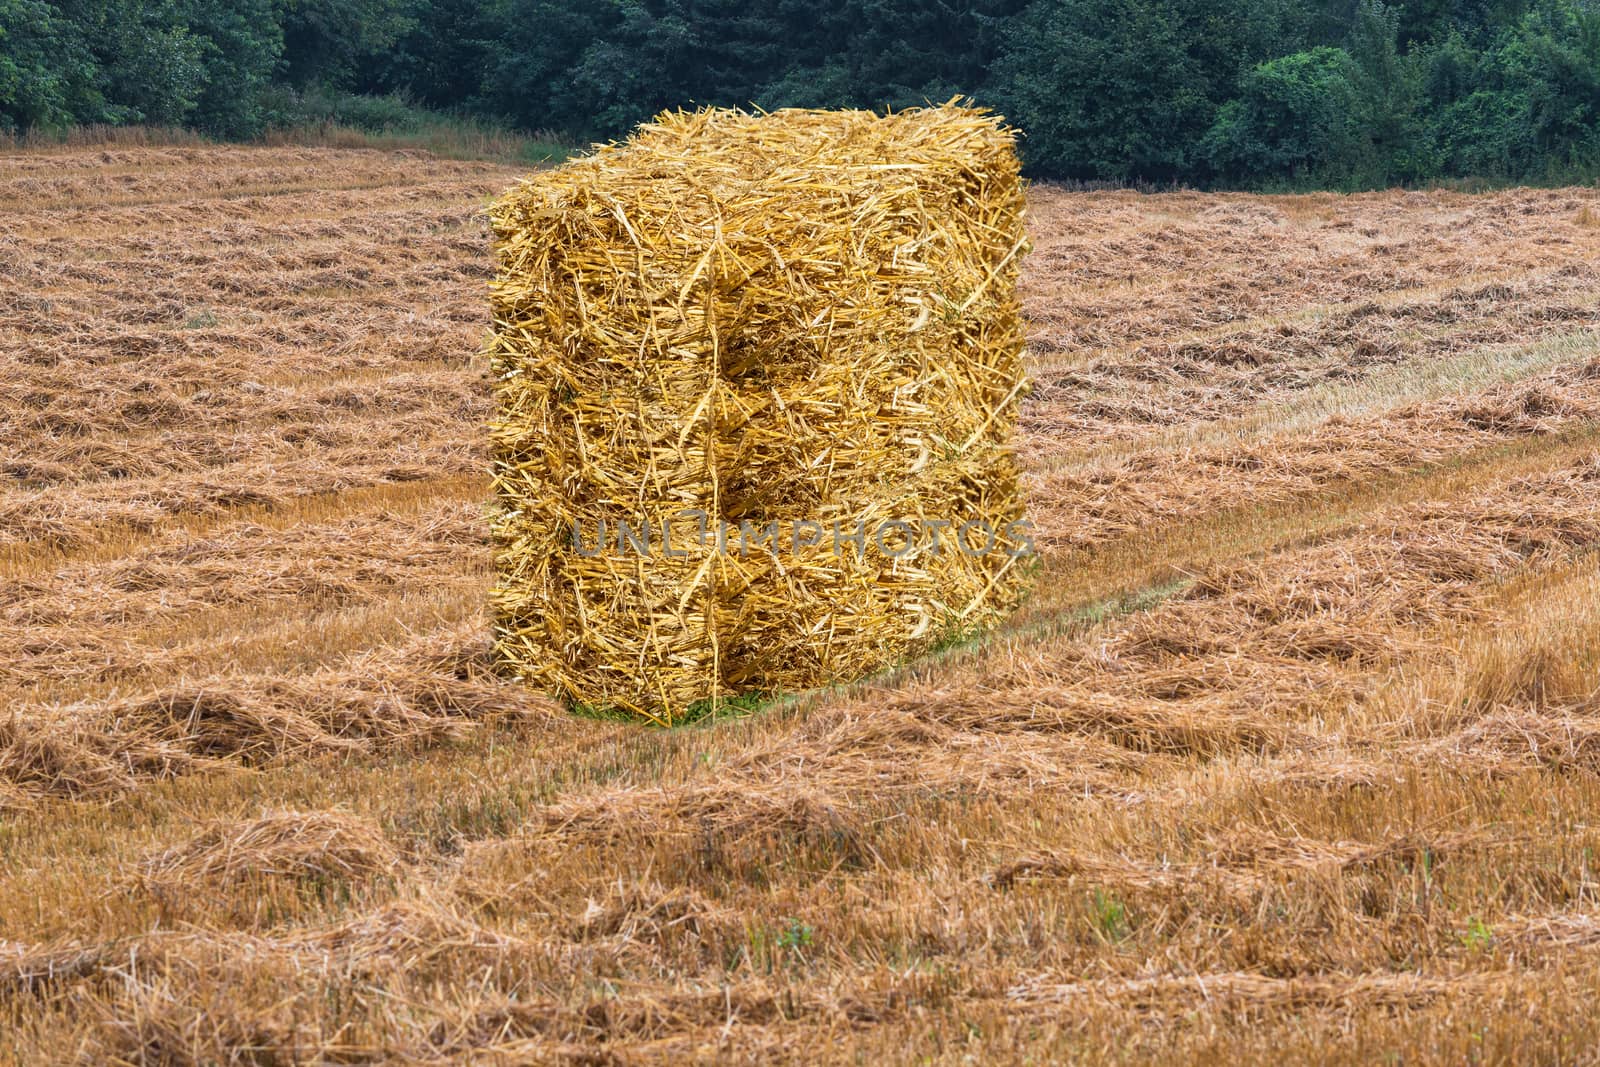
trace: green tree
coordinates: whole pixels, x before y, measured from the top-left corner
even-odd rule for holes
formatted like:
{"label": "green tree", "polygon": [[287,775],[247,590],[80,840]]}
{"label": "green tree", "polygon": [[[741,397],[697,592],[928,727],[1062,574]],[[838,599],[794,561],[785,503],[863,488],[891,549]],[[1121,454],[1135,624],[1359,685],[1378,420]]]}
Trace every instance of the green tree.
{"label": "green tree", "polygon": [[1357,66],[1349,54],[1342,49],[1322,47],[1272,60],[1256,67],[1241,81],[1239,97],[1224,104],[1203,145],[1210,164],[1230,181],[1247,182],[1277,176],[1296,178],[1312,174],[1327,178],[1349,169],[1362,152],[1363,141],[1357,118]]}
{"label": "green tree", "polygon": [[283,35],[271,0],[193,0],[188,14],[191,29],[203,42],[203,85],[188,121],[203,131],[217,136],[243,138],[260,133],[266,121],[263,99],[283,51]]}
{"label": "green tree", "polygon": [[574,85],[572,75],[587,50],[610,34],[620,19],[618,5],[610,0],[571,4],[558,0],[490,0],[489,19],[502,29],[485,67],[479,109],[529,129],[555,129],[577,136],[596,136],[595,121],[585,94]]}
{"label": "green tree", "polygon": [[1038,0],[1009,25],[991,92],[1028,134],[1023,148],[1028,162],[1042,174],[1082,179],[1185,180],[1203,172],[1201,142],[1243,71],[1282,51],[1286,41],[1298,40],[1301,11],[1295,5],[1267,0],[1240,7],[1220,0]]}
{"label": "green tree", "polygon": [[76,42],[92,58],[92,92],[81,94],[71,109],[78,122],[136,122],[177,125],[191,112],[203,85],[204,75],[201,59],[205,45],[188,30],[183,9],[171,0],[143,3],[132,0],[69,0],[51,5],[70,26]]}
{"label": "green tree", "polygon": [[[1507,26],[1515,23],[1529,7],[1531,0],[1406,0],[1395,8],[1399,43],[1403,48],[1439,41],[1456,34],[1482,45]],[[1317,5],[1314,20],[1321,34],[1318,39],[1322,43],[1346,43],[1360,17],[1361,0],[1322,0]]]}
{"label": "green tree", "polygon": [[544,0],[495,0],[491,23],[504,29],[498,62],[491,58],[480,99],[526,125],[562,128],[588,136],[615,136],[663,108],[692,105],[901,107],[980,91],[999,43],[1004,22],[1020,8],[1022,0],[965,0],[935,4],[914,0],[607,0],[564,5]]}
{"label": "green tree", "polygon": [[79,119],[78,109],[95,102],[93,59],[70,23],[60,17],[51,5],[35,0],[0,0],[0,131],[65,126]]}
{"label": "green tree", "polygon": [[1522,20],[1503,53],[1508,79],[1527,96],[1529,117],[1535,149],[1551,169],[1588,169],[1600,164],[1600,8],[1583,0],[1546,1]]}
{"label": "green tree", "polygon": [[717,39],[706,39],[692,3],[649,3],[636,0],[618,2],[609,34],[588,46],[570,72],[573,93],[582,101],[581,110],[590,117],[585,131],[595,136],[609,137],[621,134],[634,124],[667,107],[711,102],[710,54]]}
{"label": "green tree", "polygon": [[1427,83],[1430,126],[1441,157],[1438,169],[1444,173],[1518,179],[1583,177],[1600,168],[1600,10],[1579,0],[1546,0],[1504,29],[1482,53],[1453,37],[1429,53]]}
{"label": "green tree", "polygon": [[362,90],[398,94],[435,109],[456,109],[474,104],[483,85],[484,73],[500,46],[498,38],[508,31],[495,21],[492,5],[484,0],[413,0],[405,10],[411,28],[365,72],[358,85]]}
{"label": "green tree", "polygon": [[927,3],[916,0],[849,0],[839,3],[809,5],[777,4],[770,18],[778,26],[776,68],[784,71],[780,77],[767,79],[757,99],[765,106],[817,106],[906,107],[929,101],[939,102],[956,95],[973,96],[981,91],[1000,48],[1006,23],[1023,9],[1022,0],[972,0],[962,3]]}
{"label": "green tree", "polygon": [[1357,8],[1348,48],[1357,68],[1357,117],[1368,144],[1366,165],[1368,181],[1413,180],[1436,173],[1438,163],[1422,112],[1425,67],[1419,54],[1401,51],[1401,9],[1378,0],[1361,0]]}
{"label": "green tree", "polygon": [[276,0],[277,16],[282,31],[283,51],[280,69],[285,81],[296,90],[318,85],[345,89],[357,82],[379,55],[403,36],[412,27],[406,0]]}
{"label": "green tree", "polygon": [[186,120],[197,103],[205,83],[205,41],[190,30],[181,7],[170,2],[107,5],[108,16],[104,34],[96,48],[102,55],[106,99],[127,110],[128,121],[159,125],[178,125]]}

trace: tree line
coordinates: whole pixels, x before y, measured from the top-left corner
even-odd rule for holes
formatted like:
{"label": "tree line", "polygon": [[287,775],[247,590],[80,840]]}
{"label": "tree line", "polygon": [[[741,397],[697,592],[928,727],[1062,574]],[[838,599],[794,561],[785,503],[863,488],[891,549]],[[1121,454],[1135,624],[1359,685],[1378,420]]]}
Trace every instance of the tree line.
{"label": "tree line", "polygon": [[0,129],[15,131],[90,123],[182,125],[222,138],[250,138],[268,128],[322,117],[376,128],[417,107],[588,141],[612,138],[663,108],[698,105],[903,107],[963,95],[1000,110],[1024,132],[1024,160],[1035,177],[1203,185],[1369,185],[1463,176],[1529,181],[1575,180],[1600,174],[1600,0],[921,0],[65,0],[0,0]]}

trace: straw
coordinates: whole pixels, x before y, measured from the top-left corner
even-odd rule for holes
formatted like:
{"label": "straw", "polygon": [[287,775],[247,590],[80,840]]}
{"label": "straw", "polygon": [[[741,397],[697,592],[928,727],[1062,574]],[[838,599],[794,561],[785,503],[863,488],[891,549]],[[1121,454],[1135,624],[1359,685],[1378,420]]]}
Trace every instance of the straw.
{"label": "straw", "polygon": [[[1023,386],[1017,275],[1025,244],[1023,194],[1011,132],[991,113],[956,103],[895,113],[787,110],[757,116],[729,110],[665,113],[624,141],[522,182],[492,208],[499,272],[492,289],[497,418],[492,430],[498,584],[494,595],[498,655],[511,673],[580,705],[671,722],[691,709],[748,694],[801,690],[865,675],[1002,618],[1021,598],[1030,567],[1017,565],[1023,506],[1009,443]],[[964,523],[981,521],[997,535],[991,552],[961,552],[952,539]],[[741,535],[776,533],[776,551]],[[985,544],[985,528],[972,528],[968,547]]]}

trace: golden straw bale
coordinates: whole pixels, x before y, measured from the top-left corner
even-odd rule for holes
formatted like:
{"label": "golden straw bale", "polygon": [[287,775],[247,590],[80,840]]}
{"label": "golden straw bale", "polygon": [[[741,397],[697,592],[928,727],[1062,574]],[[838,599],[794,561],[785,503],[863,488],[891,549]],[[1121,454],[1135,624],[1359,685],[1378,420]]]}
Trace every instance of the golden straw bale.
{"label": "golden straw bale", "polygon": [[788,110],[760,115],[717,109],[663,114],[626,141],[523,181],[492,208],[499,273],[492,287],[497,418],[492,429],[497,564],[496,639],[500,659],[518,676],[587,707],[621,709],[662,722],[743,694],[799,690],[867,674],[1003,617],[1023,595],[1031,561],[1011,437],[1024,384],[1017,272],[1025,248],[1023,191],[1011,131],[990,113],[955,103],[879,116],[869,112]]}

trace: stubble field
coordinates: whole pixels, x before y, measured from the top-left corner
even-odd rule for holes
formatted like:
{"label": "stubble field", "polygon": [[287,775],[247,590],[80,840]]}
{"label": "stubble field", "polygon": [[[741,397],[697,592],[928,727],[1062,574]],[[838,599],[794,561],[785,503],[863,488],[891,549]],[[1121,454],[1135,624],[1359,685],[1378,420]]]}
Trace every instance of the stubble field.
{"label": "stubble field", "polygon": [[481,210],[516,171],[407,153],[318,149],[105,146],[0,155],[0,1062],[937,1062],[1224,1059],[1589,1060],[1600,1045],[1600,568],[1600,190],[1273,196],[1033,191],[1026,287],[1032,384],[1019,441],[1043,565],[1038,593],[1003,632],[866,683],[672,731],[576,717],[495,678],[487,641],[485,284],[491,267]]}

